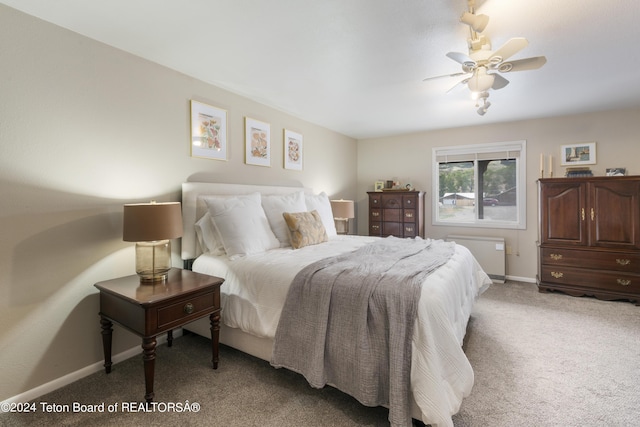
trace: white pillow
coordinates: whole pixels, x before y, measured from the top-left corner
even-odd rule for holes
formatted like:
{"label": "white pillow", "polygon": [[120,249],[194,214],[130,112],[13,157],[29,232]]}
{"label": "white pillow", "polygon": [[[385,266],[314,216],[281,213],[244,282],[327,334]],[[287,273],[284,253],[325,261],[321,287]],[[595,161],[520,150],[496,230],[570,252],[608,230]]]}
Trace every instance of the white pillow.
{"label": "white pillow", "polygon": [[280,243],[271,230],[267,218],[261,205],[261,195],[257,193],[229,197],[215,196],[203,197],[215,226],[219,233],[226,252],[230,258],[245,255],[263,252],[267,250],[279,247]]}
{"label": "white pillow", "polygon": [[202,253],[209,253],[215,255],[223,255],[225,252],[221,238],[218,231],[213,223],[210,213],[206,212],[202,218],[195,223],[195,230]]}
{"label": "white pillow", "polygon": [[323,192],[317,195],[305,194],[306,210],[311,211],[316,210],[319,214],[327,234],[329,237],[337,235],[333,214],[328,196],[325,192]]}
{"label": "white pillow", "polygon": [[272,230],[276,237],[280,242],[281,247],[291,246],[288,228],[283,216],[284,212],[303,212],[307,210],[304,195],[304,191],[294,192],[295,193],[285,194],[262,195],[261,200],[262,206],[266,215]]}

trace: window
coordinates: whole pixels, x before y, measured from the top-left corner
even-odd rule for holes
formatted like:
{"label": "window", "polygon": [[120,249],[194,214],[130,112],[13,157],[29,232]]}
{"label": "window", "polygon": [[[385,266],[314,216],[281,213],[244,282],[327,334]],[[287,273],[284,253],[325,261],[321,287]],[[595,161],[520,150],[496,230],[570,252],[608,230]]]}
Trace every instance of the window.
{"label": "window", "polygon": [[526,169],[526,140],[502,143],[434,148],[432,153],[433,165],[433,202],[433,225],[447,225],[522,229],[526,228]]}

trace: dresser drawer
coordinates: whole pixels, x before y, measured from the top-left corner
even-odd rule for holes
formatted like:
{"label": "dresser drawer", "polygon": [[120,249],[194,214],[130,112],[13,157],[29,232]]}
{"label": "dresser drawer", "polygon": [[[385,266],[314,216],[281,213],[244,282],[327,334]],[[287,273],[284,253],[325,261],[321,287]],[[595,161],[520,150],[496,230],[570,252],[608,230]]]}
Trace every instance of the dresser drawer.
{"label": "dresser drawer", "polygon": [[412,238],[417,236],[417,229],[415,224],[411,223],[405,223],[403,226],[404,232],[403,236],[406,237],[410,237]]}
{"label": "dresser drawer", "polygon": [[415,223],[416,221],[416,210],[414,209],[404,209],[403,220],[406,223]]}
{"label": "dresser drawer", "polygon": [[[165,307],[160,307],[156,310],[157,322],[157,333],[173,328],[175,324],[184,324],[191,316],[195,319],[201,317],[208,312],[213,312],[220,307],[215,307],[215,303],[214,292],[210,292],[202,295],[183,299]],[[150,315],[153,316],[152,312]]]}
{"label": "dresser drawer", "polygon": [[412,195],[408,196],[406,195],[404,196],[403,197],[403,207],[409,209],[418,209],[418,196],[416,195]]}
{"label": "dresser drawer", "polygon": [[586,251],[558,248],[553,248],[545,247],[541,249],[541,262],[546,265],[569,266],[579,267],[589,269],[597,269],[612,270],[640,274],[640,254],[631,253],[596,251]]}
{"label": "dresser drawer", "polygon": [[625,293],[640,294],[640,275],[632,274],[623,272],[607,271],[598,271],[562,266],[553,266],[543,265],[541,268],[541,281],[548,283],[575,286],[581,288],[590,288],[596,290],[602,290]]}
{"label": "dresser drawer", "polygon": [[383,217],[383,221],[388,222],[398,222],[402,221],[402,210],[398,209],[388,209],[386,208],[382,210]]}
{"label": "dresser drawer", "polygon": [[392,235],[398,237],[403,237],[402,230],[402,224],[397,222],[383,222],[382,225],[382,236],[384,237]]}
{"label": "dresser drawer", "polygon": [[381,202],[383,207],[386,209],[400,209],[403,207],[402,200],[402,196],[395,194],[382,194]]}
{"label": "dresser drawer", "polygon": [[369,231],[369,235],[372,236],[381,236],[382,234],[382,223],[380,222],[370,222]]}

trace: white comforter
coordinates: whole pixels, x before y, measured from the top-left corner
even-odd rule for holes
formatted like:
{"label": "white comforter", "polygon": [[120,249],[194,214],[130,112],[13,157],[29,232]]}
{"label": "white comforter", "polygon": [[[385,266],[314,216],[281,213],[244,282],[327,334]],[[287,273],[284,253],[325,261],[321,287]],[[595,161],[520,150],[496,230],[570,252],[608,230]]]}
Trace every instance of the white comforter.
{"label": "white comforter", "polygon": [[[467,249],[457,245],[454,256],[444,265],[430,275],[423,285],[413,337],[411,379],[411,387],[415,401],[422,413],[424,423],[441,426],[453,426],[451,416],[458,411],[463,398],[470,393],[474,380],[473,371],[461,347],[469,317],[475,300],[491,282]],[[255,336],[274,338],[281,311],[291,282],[297,273],[306,265],[324,258],[356,249],[376,239],[376,237],[352,236],[338,236],[330,238],[329,242],[294,250],[290,248],[280,248],[230,261],[226,256],[202,255],[195,260],[192,270],[225,278],[221,289],[222,299],[222,320],[226,326],[240,329]]]}

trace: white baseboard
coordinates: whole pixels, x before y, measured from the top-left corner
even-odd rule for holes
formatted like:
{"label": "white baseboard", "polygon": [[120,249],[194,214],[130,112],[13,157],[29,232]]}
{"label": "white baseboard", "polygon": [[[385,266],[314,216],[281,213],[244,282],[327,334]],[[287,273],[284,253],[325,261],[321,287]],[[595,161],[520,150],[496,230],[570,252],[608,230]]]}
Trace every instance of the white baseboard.
{"label": "white baseboard", "polygon": [[[28,402],[81,379],[87,376],[100,371],[104,369],[104,361],[100,361],[95,363],[29,390],[0,402],[0,405],[7,403],[15,403]],[[141,346],[136,346],[120,353],[112,357],[112,363],[116,364],[139,354],[142,352]],[[166,334],[157,337],[157,346],[166,342]],[[176,329],[173,333],[174,339],[182,336],[182,329]]]}
{"label": "white baseboard", "polygon": [[513,276],[507,275],[506,278],[507,280],[511,280],[521,282],[531,283],[535,284],[536,283],[536,279],[534,278],[525,277]]}

